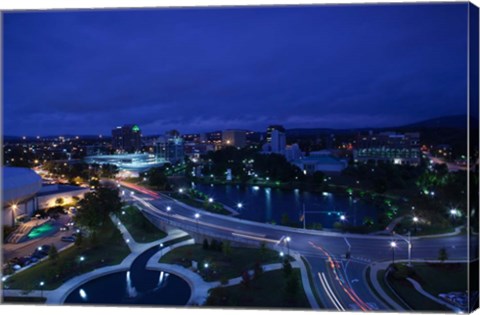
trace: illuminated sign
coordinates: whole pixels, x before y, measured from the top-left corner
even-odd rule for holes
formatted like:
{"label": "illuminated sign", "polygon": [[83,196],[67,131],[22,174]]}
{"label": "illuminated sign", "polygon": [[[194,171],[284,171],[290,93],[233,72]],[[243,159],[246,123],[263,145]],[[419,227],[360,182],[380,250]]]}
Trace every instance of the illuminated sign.
{"label": "illuminated sign", "polygon": [[132,128],[132,131],[135,132],[139,132],[140,131],[140,127],[139,129],[138,125],[134,125]]}

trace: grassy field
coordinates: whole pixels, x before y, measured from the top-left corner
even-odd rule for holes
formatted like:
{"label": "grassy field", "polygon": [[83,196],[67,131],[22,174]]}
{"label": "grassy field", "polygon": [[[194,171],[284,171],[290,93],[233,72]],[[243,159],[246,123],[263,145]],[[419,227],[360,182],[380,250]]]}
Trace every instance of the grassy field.
{"label": "grassy field", "polygon": [[416,273],[416,277],[413,278],[420,283],[424,290],[437,297],[439,293],[446,293],[456,291],[463,292],[467,290],[467,280],[468,278],[467,265],[459,263],[449,263],[447,262],[443,264],[414,264]]}
{"label": "grassy field", "polygon": [[231,286],[216,288],[211,290],[206,305],[211,306],[227,306],[247,308],[251,307],[256,308],[285,308],[312,309],[305,294],[300,278],[300,270],[294,269],[291,276],[295,278],[297,282],[297,287],[294,294],[287,292],[287,282],[289,281],[285,276],[282,270],[278,270],[272,271],[262,274],[259,278],[250,280],[248,285],[242,284]]}
{"label": "grassy field", "polygon": [[[467,290],[467,265],[458,263],[431,264],[423,263],[418,263],[413,265],[415,273],[410,277],[422,285],[423,289],[436,297],[441,293],[446,293],[456,291],[463,292]],[[437,303],[421,294],[416,290],[410,282],[404,279],[395,279],[389,276],[388,281],[397,294],[414,310],[431,311],[451,311],[443,305]]]}
{"label": "grassy field", "polygon": [[[264,249],[232,247],[230,254],[226,255],[220,251],[210,249],[208,250],[203,249],[202,245],[197,244],[180,247],[168,253],[160,259],[161,263],[177,264],[190,268],[192,259],[197,262],[202,275],[206,281],[215,281],[223,279],[228,279],[241,276],[244,271],[253,269],[256,262],[261,264],[278,263],[284,261],[274,250]],[[204,263],[208,263],[208,270],[204,270]]]}
{"label": "grassy field", "polygon": [[45,304],[46,298],[42,297],[38,296],[40,297],[3,297],[2,303],[9,304]]}
{"label": "grassy field", "polygon": [[147,243],[152,242],[165,237],[167,234],[160,230],[154,225],[143,215],[139,209],[133,206],[128,206],[122,210],[126,214],[120,214],[119,218],[124,225],[130,233],[135,241],[139,243]]}
{"label": "grassy field", "polygon": [[[44,290],[50,290],[55,289],[68,280],[77,275],[82,274],[101,267],[119,264],[130,252],[120,233],[109,219],[101,232],[99,232],[96,241],[90,241],[84,240],[81,246],[74,246],[59,253],[59,258],[55,261],[48,259],[30,268],[12,276],[6,281],[5,285],[11,289],[18,289],[27,291],[39,289],[39,284],[41,281],[45,282]],[[82,256],[86,259],[83,261],[79,261]]]}

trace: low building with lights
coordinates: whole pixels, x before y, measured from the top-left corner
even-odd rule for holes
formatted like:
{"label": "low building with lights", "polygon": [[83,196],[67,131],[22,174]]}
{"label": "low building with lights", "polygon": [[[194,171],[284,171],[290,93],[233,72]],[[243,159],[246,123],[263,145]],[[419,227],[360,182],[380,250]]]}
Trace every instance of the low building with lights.
{"label": "low building with lights", "polygon": [[420,141],[420,137],[419,133],[408,133],[400,134],[393,132],[383,132],[378,134],[358,135],[353,153],[354,160],[355,162],[364,163],[371,162],[376,163],[380,162],[397,164],[402,165],[419,165],[421,160]]}
{"label": "low building with lights", "polygon": [[42,178],[34,171],[28,168],[14,167],[2,167],[2,191],[3,195],[2,206],[2,225],[15,226],[16,224],[29,219],[35,211],[61,205],[67,204],[72,202],[74,197],[81,199],[91,189],[77,186],[63,185],[42,185]]}
{"label": "low building with lights", "polygon": [[114,165],[118,167],[121,174],[126,175],[122,177],[138,177],[139,173],[147,171],[152,168],[157,167],[161,167],[167,162],[164,158],[160,158],[153,154],[141,153],[143,154],[126,154],[104,155],[89,156],[85,157],[84,161],[89,164],[109,164]]}

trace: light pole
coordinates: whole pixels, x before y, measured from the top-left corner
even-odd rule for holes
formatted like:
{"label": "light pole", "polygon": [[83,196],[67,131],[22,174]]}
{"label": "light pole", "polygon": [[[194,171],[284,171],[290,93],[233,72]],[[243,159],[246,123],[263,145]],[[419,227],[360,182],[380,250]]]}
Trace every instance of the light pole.
{"label": "light pole", "polygon": [[416,216],[413,217],[414,227],[414,232],[417,233],[417,225],[419,221],[419,218]]}
{"label": "light pole", "polygon": [[390,242],[390,245],[392,249],[392,263],[394,266],[395,262],[395,249],[397,246],[396,242],[395,241],[391,241],[393,242]]}
{"label": "light pole", "polygon": [[195,216],[196,222],[196,227],[197,233],[199,232],[198,229],[198,223],[200,216],[200,214],[199,213],[195,213],[194,218]]}
{"label": "light pole", "polygon": [[41,296],[43,299],[43,288],[45,284],[44,281],[42,281],[38,284],[40,285],[41,292]]}
{"label": "light pole", "polygon": [[411,252],[412,248],[411,237],[411,232],[409,231],[407,235],[409,237],[407,238],[399,234],[395,234],[399,237],[404,241],[407,243],[408,249],[408,266],[410,266],[412,265],[411,260]]}
{"label": "light pole", "polygon": [[288,257],[290,255],[289,248],[289,244],[291,240],[291,239],[288,235],[285,239],[285,240],[287,247],[287,253]]}

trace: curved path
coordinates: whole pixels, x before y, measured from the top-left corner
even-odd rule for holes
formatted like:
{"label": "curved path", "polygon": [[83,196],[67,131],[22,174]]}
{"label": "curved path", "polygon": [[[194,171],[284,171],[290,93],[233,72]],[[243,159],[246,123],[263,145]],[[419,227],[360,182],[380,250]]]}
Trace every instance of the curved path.
{"label": "curved path", "polygon": [[[286,252],[292,250],[304,256],[310,265],[315,281],[315,287],[318,292],[324,308],[338,310],[365,310],[388,309],[370,290],[364,278],[365,270],[370,263],[392,260],[392,251],[390,244],[393,236],[350,234],[300,229],[261,223],[210,213],[187,205],[161,194],[150,194],[143,189],[135,190],[131,186],[121,189],[125,191],[126,200],[137,204],[149,219],[159,224],[167,224],[187,231],[200,237],[204,235],[257,246],[263,242],[273,249]],[[466,260],[468,256],[467,244],[467,234],[441,237],[411,237],[412,259],[436,259],[440,248],[445,247],[452,259]],[[395,259],[407,259],[407,244],[400,238],[396,238],[398,246],[395,250]],[[351,259],[347,260],[343,258],[350,247]]]}

